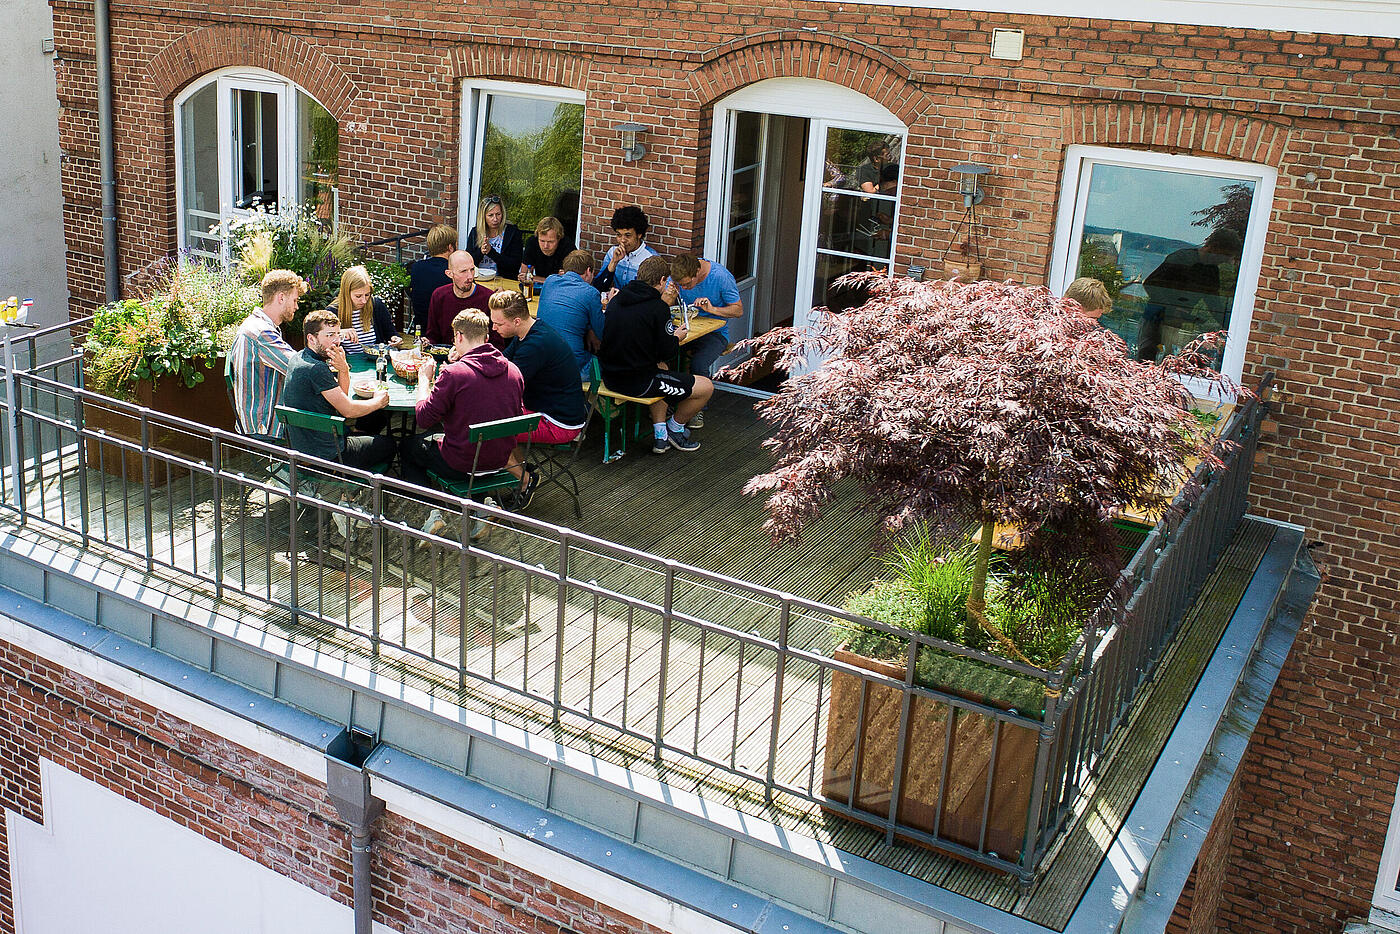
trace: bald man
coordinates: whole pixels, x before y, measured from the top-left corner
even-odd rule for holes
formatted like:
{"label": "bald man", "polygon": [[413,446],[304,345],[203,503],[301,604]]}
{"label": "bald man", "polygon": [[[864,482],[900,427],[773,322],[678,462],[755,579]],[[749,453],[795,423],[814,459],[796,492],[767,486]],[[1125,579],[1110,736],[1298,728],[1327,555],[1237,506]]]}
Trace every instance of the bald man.
{"label": "bald man", "polygon": [[447,274],[451,281],[435,290],[431,297],[423,339],[431,344],[450,345],[453,339],[452,321],[459,312],[467,309],[478,310],[489,317],[489,300],[494,290],[479,285],[475,282],[476,266],[470,253],[458,249],[449,256]]}

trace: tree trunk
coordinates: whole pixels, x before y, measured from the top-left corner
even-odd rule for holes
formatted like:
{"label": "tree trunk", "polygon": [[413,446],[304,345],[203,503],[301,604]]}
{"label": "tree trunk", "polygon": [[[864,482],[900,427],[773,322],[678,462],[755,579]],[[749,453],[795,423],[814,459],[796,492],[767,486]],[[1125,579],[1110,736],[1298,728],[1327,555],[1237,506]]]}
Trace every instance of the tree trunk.
{"label": "tree trunk", "polygon": [[973,572],[972,584],[967,607],[969,618],[980,627],[985,628],[985,603],[986,585],[989,561],[993,543],[994,525],[993,521],[985,521],[982,526]]}

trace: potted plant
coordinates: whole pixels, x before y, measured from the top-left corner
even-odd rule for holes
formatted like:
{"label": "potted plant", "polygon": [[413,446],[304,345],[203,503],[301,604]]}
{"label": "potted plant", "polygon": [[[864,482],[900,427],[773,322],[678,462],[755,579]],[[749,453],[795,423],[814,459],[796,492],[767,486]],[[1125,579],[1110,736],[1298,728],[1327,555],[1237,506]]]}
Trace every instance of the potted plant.
{"label": "potted plant", "polygon": [[[1032,667],[1057,667],[1078,622],[1047,627],[1045,607],[1065,604],[1066,580],[1106,580],[1113,553],[1111,519],[1120,508],[1164,509],[1194,458],[1219,464],[1178,380],[1181,373],[1220,379],[1204,368],[1197,353],[1153,364],[1131,360],[1123,341],[1044,289],[992,282],[917,282],[856,273],[841,282],[865,304],[820,317],[810,331],[775,330],[752,342],[757,357],[776,352],[787,367],[809,366],[758,408],[777,428],[766,444],[777,458],[773,470],[749,480],[745,492],[766,494],[767,527],[777,541],[796,539],[807,524],[819,518],[837,482],[852,477],[865,493],[857,509],[880,515],[889,541],[924,524],[941,529],[974,529],[975,543],[929,557],[921,538],[894,551],[895,561],[956,571],[957,588],[934,588],[953,610],[932,615],[927,608],[929,589],[907,570],[852,600],[861,615],[884,614],[891,624],[1000,654]],[[1026,811],[1019,809],[1035,745],[1027,729],[1001,736],[997,763],[989,763],[991,718],[971,711],[957,725],[954,753],[971,763],[945,783],[921,767],[941,761],[945,724],[923,721],[947,716],[947,704],[936,704],[912,718],[909,740],[938,748],[911,747],[905,755],[915,772],[902,776],[899,822],[928,829],[941,803],[917,798],[943,790],[941,836],[979,846],[955,820],[960,786],[971,796],[979,767],[1020,788],[993,790],[1007,808],[1006,832],[987,839],[985,849],[1007,855],[1020,845]],[[898,691],[837,673],[829,699],[827,743],[838,755],[853,745],[842,730],[864,730],[863,762],[828,761],[828,795],[845,800],[853,774],[861,776],[855,807],[887,814],[898,738]],[[1043,708],[1018,697],[1011,683],[987,690],[985,664],[939,657],[917,660],[928,686],[1035,717]],[[1027,551],[1005,575],[989,575],[995,526],[1017,529]],[[865,640],[847,639],[843,659],[873,651],[866,668],[888,663]],[[1034,658],[1024,649],[1037,629],[1043,630]],[[863,691],[868,715],[856,723]],[[1025,766],[1002,760],[1020,755]]]}
{"label": "potted plant", "polygon": [[[235,419],[221,378],[223,356],[239,323],[259,304],[260,294],[236,275],[197,261],[179,259],[165,263],[142,289],[143,296],[110,303],[97,311],[85,341],[84,388],[191,421],[231,431]],[[123,409],[88,403],[84,409],[84,424],[132,440],[140,440],[139,422]],[[207,446],[178,432],[163,430],[150,441],[155,446],[197,458],[208,456]],[[120,459],[110,449],[99,459],[97,446],[89,441],[88,456],[92,464],[102,463],[111,472],[139,473],[141,465],[134,454]]]}

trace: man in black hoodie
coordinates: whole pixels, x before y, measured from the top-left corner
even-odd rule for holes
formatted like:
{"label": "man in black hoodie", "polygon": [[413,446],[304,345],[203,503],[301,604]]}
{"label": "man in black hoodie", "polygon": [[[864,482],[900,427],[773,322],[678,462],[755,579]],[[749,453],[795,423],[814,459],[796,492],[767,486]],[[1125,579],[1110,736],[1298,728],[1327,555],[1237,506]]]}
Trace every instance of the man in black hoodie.
{"label": "man in black hoodie", "polygon": [[[674,323],[669,308],[679,297],[674,284],[667,283],[663,292],[660,288],[669,271],[669,262],[661,256],[652,256],[641,262],[635,278],[624,286],[608,304],[598,359],[603,382],[615,392],[637,397],[662,397],[650,406],[654,430],[653,454],[665,454],[669,447],[686,452],[697,450],[700,444],[692,440],[684,424],[708,403],[714,388],[709,378],[671,371],[666,361],[675,359],[681,342],[687,335],[687,329]],[[674,405],[675,412],[668,418],[667,409]]]}

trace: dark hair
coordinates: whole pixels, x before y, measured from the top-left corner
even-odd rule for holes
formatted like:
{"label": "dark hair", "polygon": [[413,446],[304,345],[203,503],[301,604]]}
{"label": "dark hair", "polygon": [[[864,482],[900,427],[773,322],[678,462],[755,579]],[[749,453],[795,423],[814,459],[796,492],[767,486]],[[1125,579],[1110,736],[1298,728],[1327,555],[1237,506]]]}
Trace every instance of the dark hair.
{"label": "dark hair", "polygon": [[649,222],[646,214],[636,204],[618,208],[614,211],[609,225],[613,230],[630,229],[635,230],[639,237],[644,237],[649,228]]}
{"label": "dark hair", "polygon": [[334,312],[327,310],[315,310],[308,313],[303,320],[303,332],[305,336],[314,336],[325,328],[333,325],[338,327],[340,323],[339,318]]}

